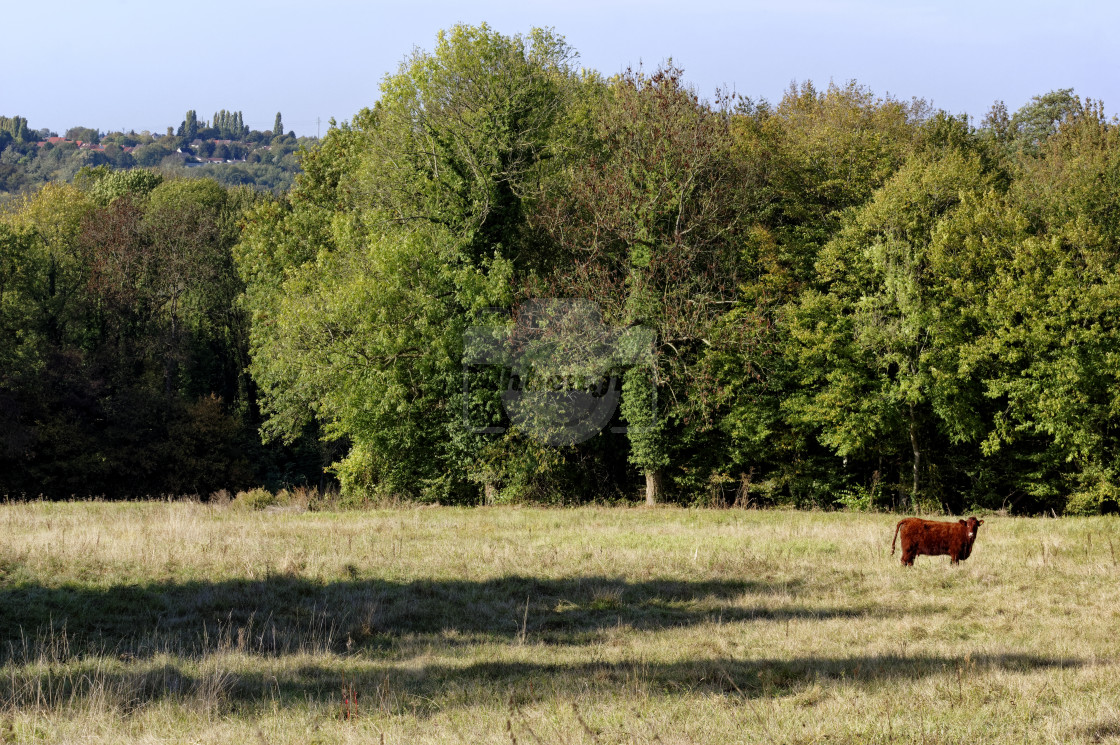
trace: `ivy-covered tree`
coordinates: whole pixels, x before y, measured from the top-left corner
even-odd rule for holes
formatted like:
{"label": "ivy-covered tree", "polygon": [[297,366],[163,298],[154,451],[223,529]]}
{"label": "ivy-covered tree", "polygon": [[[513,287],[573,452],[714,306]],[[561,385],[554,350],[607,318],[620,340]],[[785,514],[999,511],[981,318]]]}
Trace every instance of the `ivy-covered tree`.
{"label": "ivy-covered tree", "polygon": [[696,446],[701,419],[693,408],[704,393],[696,365],[713,343],[712,330],[736,292],[736,246],[742,227],[732,198],[737,177],[726,113],[705,103],[683,83],[681,70],[669,66],[652,73],[630,72],[605,85],[588,80],[587,134],[577,135],[570,175],[543,221],[561,252],[553,282],[562,294],[595,300],[611,325],[647,327],[656,333],[652,368],[636,365],[624,373],[621,408],[628,426],[629,459],[645,478],[647,503],[662,500],[664,471]]}

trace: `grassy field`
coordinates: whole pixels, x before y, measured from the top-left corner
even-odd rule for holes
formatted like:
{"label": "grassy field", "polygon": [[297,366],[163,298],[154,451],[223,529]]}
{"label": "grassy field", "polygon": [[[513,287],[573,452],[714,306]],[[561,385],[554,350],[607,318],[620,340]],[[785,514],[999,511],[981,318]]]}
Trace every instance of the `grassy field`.
{"label": "grassy field", "polygon": [[922,557],[907,571],[889,554],[895,516],[834,513],[597,508],[565,510],[424,508],[342,513],[257,512],[187,503],[87,504],[0,505],[0,742],[391,743],[1009,743],[1120,742],[1120,523],[1115,519],[1022,519],[987,516],[971,559],[953,568],[946,557]]}

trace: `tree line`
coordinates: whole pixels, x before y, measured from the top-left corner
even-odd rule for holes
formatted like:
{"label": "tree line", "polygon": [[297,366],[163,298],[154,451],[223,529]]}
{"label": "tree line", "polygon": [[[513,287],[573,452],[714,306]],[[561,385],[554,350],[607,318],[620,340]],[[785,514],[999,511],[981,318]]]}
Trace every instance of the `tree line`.
{"label": "tree line", "polygon": [[[575,50],[551,30],[506,37],[485,26],[459,26],[441,34],[433,51],[417,51],[384,81],[378,103],[335,127],[305,155],[293,189],[275,200],[208,185],[215,229],[191,228],[192,251],[158,231],[174,231],[166,200],[188,188],[175,179],[105,200],[111,173],[60,193],[53,185],[15,210],[0,243],[39,258],[34,319],[23,299],[1,305],[11,337],[72,350],[72,366],[5,362],[3,370],[26,370],[27,380],[0,383],[37,391],[52,379],[33,370],[93,370],[98,348],[127,349],[145,412],[160,411],[166,463],[193,463],[208,474],[224,474],[250,452],[243,480],[262,478],[252,459],[275,464],[298,452],[328,462],[348,498],[400,497],[446,502],[631,500],[869,508],[1094,512],[1116,510],[1118,382],[1120,141],[1101,104],[1061,90],[1037,97],[1015,113],[997,103],[979,124],[915,101],[879,97],[859,85],[794,86],[776,103],[724,95],[702,100],[673,65],[607,77],[577,67]],[[606,328],[650,330],[653,341],[641,362],[607,371],[620,402],[609,427],[580,443],[547,444],[503,408],[503,392],[575,392],[584,382],[464,366],[473,329],[503,329],[516,341],[520,319],[544,297],[596,307]],[[138,257],[169,248],[176,271],[218,271],[222,282],[179,278],[180,292],[137,278],[102,281],[94,269],[126,235]],[[48,299],[53,252],[78,257],[81,306]],[[55,430],[29,424],[19,437],[93,453],[99,424],[75,434],[60,423]],[[8,444],[8,464],[33,490],[58,456],[40,447],[41,472],[26,471],[28,445]],[[226,450],[185,445],[223,439],[198,425],[232,417],[243,440]],[[77,418],[61,389],[28,397],[71,427]],[[106,232],[113,221],[95,210],[129,210],[139,227]],[[160,485],[166,491],[211,489],[228,476]],[[51,320],[56,308],[79,308],[82,322]],[[187,473],[190,467],[159,465],[152,474]]]}

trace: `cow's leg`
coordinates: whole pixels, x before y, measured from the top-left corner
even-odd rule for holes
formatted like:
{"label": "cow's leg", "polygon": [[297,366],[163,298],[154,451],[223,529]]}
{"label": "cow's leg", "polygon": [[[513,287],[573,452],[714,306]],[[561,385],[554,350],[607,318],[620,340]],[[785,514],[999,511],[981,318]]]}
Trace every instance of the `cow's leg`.
{"label": "cow's leg", "polygon": [[904,550],[901,559],[901,563],[906,566],[913,566],[918,551],[910,550]]}

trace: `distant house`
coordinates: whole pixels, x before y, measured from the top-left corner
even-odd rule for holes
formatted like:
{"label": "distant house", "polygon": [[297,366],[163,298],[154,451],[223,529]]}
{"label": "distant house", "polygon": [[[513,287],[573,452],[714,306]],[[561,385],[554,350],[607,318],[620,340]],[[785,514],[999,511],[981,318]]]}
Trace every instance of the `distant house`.
{"label": "distant house", "polygon": [[53,146],[64,144],[75,144],[78,148],[93,151],[104,151],[104,146],[80,140],[71,140],[58,136],[53,136],[36,143],[39,148],[43,147],[49,144]]}

